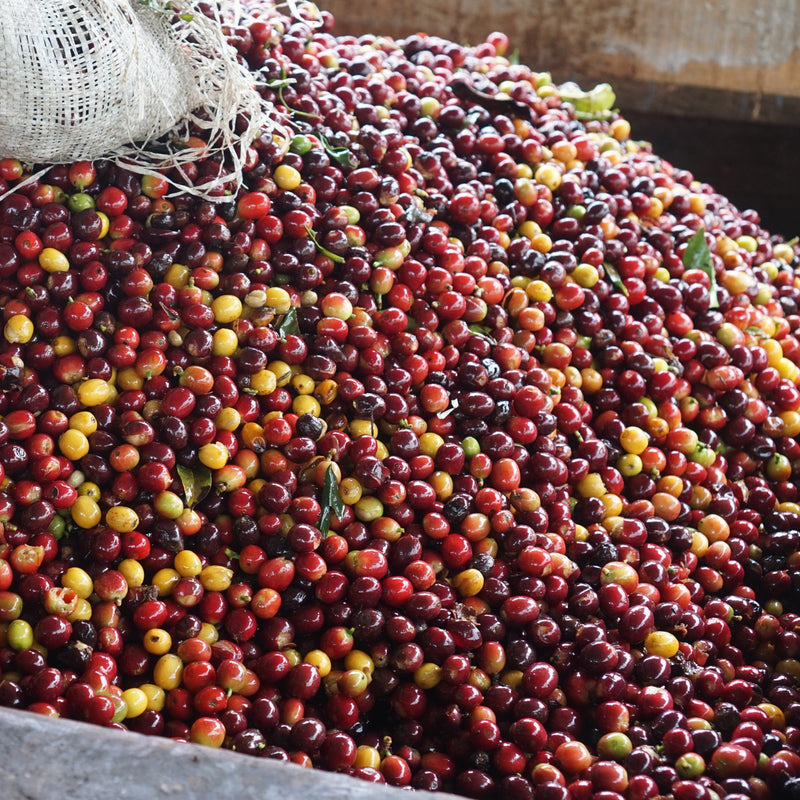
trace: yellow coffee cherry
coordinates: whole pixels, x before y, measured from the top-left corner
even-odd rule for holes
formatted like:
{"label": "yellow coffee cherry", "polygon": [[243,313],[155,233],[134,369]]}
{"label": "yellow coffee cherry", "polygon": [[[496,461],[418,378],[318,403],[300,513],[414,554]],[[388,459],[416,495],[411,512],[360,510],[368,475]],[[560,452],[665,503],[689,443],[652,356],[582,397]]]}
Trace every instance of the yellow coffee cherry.
{"label": "yellow coffee cherry", "polygon": [[351,475],[341,480],[339,487],[339,493],[344,503],[348,505],[354,505],[361,500],[363,492],[363,488],[358,480]]}
{"label": "yellow coffee cherry", "polygon": [[62,587],[70,589],[76,593],[79,598],[86,599],[90,597],[93,591],[93,581],[90,575],[86,571],[79,567],[69,567],[64,573],[61,578],[61,583]]}
{"label": "yellow coffee cherry", "polygon": [[555,164],[543,164],[535,170],[534,177],[537,182],[546,186],[552,191],[557,190],[561,184],[562,180],[562,176],[561,172]]}
{"label": "yellow coffee cherry", "polygon": [[590,288],[597,284],[599,280],[599,273],[596,267],[590,264],[582,263],[575,268],[572,274],[572,278],[583,288]]}
{"label": "yellow coffee cherry", "polygon": [[606,493],[601,498],[605,508],[604,521],[609,518],[621,515],[624,507],[622,499],[617,495],[610,493]]}
{"label": "yellow coffee cherry", "polygon": [[275,373],[268,369],[264,368],[250,376],[250,389],[258,395],[263,396],[268,395],[273,393],[277,387],[277,381]]}
{"label": "yellow coffee cherry", "polygon": [[616,460],[616,469],[625,477],[632,477],[641,473],[643,466],[640,456],[632,453],[627,453]]}
{"label": "yellow coffee cherry", "polygon": [[145,695],[147,699],[147,710],[160,711],[164,708],[166,696],[164,689],[156,684],[148,682],[140,685],[139,688]]}
{"label": "yellow coffee cherry", "polygon": [[791,245],[784,243],[779,243],[773,246],[773,257],[782,261],[787,264],[791,263],[794,257],[794,253]]}
{"label": "yellow coffee cherry", "polygon": [[214,316],[215,322],[222,324],[229,324],[241,318],[243,309],[242,301],[237,296],[229,294],[225,294],[217,297],[212,301],[211,306]]}
{"label": "yellow coffee cherry", "polygon": [[77,351],[77,345],[75,340],[73,337],[65,335],[61,335],[54,338],[51,343],[53,347],[56,356],[60,357],[74,353]]}
{"label": "yellow coffee cherry", "polygon": [[366,690],[371,682],[371,678],[365,673],[358,670],[343,670],[336,678],[335,684],[337,690],[346,696],[354,698],[363,694]]}
{"label": "yellow coffee cherry", "polygon": [[348,428],[349,432],[352,438],[356,438],[362,435],[367,435],[377,437],[379,432],[377,424],[370,420],[362,419],[354,419],[349,423]]}
{"label": "yellow coffee cherry", "polygon": [[99,486],[94,482],[83,480],[77,487],[78,495],[88,497],[98,503],[102,494]]}
{"label": "yellow coffee cherry", "polygon": [[145,576],[145,572],[140,562],[132,558],[126,558],[121,561],[117,568],[124,577],[129,586],[137,587],[144,585]]}
{"label": "yellow coffee cherry", "polygon": [[136,512],[131,508],[127,506],[115,506],[106,511],[106,524],[114,530],[120,533],[128,533],[135,530],[139,523],[139,518]]}
{"label": "yellow coffee cherry", "polygon": [[78,497],[70,509],[70,513],[73,520],[79,527],[86,529],[92,528],[100,523],[102,516],[102,510],[96,501],[88,496],[84,495]]}
{"label": "yellow coffee cherry", "polygon": [[541,226],[537,223],[531,220],[527,220],[519,226],[519,231],[520,235],[524,236],[530,240],[534,237],[542,234]]}
{"label": "yellow coffee cherry", "polygon": [[624,429],[620,435],[620,444],[627,453],[640,454],[646,449],[649,444],[649,436],[645,431],[636,426],[629,426]]}
{"label": "yellow coffee cherry", "polygon": [[186,287],[191,277],[191,270],[188,266],[178,263],[173,263],[164,276],[164,282],[176,288]]}
{"label": "yellow coffee cherry", "polygon": [[585,477],[578,481],[577,486],[578,493],[583,497],[602,497],[606,494],[607,490],[599,473],[593,472],[589,472]]}
{"label": "yellow coffee cherry", "polygon": [[68,621],[73,623],[79,620],[91,620],[93,609],[92,605],[87,598],[79,598],[77,602],[75,610],[67,616]]}
{"label": "yellow coffee cherry", "polygon": [[219,631],[212,623],[203,621],[198,637],[209,644],[212,645],[219,640]]}
{"label": "yellow coffee cherry", "polygon": [[198,459],[204,466],[212,470],[221,468],[227,464],[230,456],[228,449],[222,443],[216,442],[211,442],[202,446],[198,452]]}
{"label": "yellow coffee cherry", "polygon": [[530,300],[538,302],[548,302],[552,299],[553,293],[552,289],[545,281],[536,279],[529,282],[525,288],[525,292]]}
{"label": "yellow coffee cherry", "polygon": [[291,366],[286,362],[279,360],[273,360],[267,366],[267,370],[274,374],[277,386],[283,387],[288,385],[291,381],[294,375]]}
{"label": "yellow coffee cherry", "polygon": [[361,671],[370,676],[374,673],[375,667],[374,661],[370,655],[363,651],[358,649],[352,649],[344,658],[344,670],[356,669]]}
{"label": "yellow coffee cherry", "polygon": [[171,636],[166,630],[159,628],[152,628],[145,632],[142,641],[143,646],[147,652],[156,655],[162,655],[169,652],[172,644],[172,640]]}
{"label": "yellow coffee cherry", "polygon": [[710,545],[709,541],[706,536],[699,531],[694,531],[692,537],[692,542],[690,550],[693,554],[699,558],[705,555]]}
{"label": "yellow coffee cherry", "polygon": [[326,379],[318,383],[314,391],[314,395],[321,405],[330,405],[336,398],[338,394],[338,385],[331,379]]}
{"label": "yellow coffee cherry", "polygon": [[531,238],[531,247],[538,252],[547,253],[553,248],[553,242],[549,235],[545,233],[541,233]]}
{"label": "yellow coffee cherry", "polygon": [[420,453],[434,458],[439,449],[444,444],[444,440],[440,435],[430,432],[425,432],[419,437],[420,447]]}
{"label": "yellow coffee cherry", "polygon": [[676,636],[666,631],[654,631],[645,638],[644,645],[646,652],[650,655],[660,656],[666,658],[670,658],[676,655],[679,649],[679,641]]}
{"label": "yellow coffee cherry", "polygon": [[314,416],[321,416],[321,407],[320,403],[315,397],[310,394],[301,394],[292,399],[292,412],[300,416],[304,414],[310,414]]}
{"label": "yellow coffee cherry", "polygon": [[238,338],[235,332],[229,328],[219,328],[212,334],[212,354],[218,356],[233,356],[239,346]]}
{"label": "yellow coffee cherry", "polygon": [[203,588],[207,591],[226,591],[230,586],[234,574],[232,569],[219,565],[208,565],[202,569],[199,578]]}
{"label": "yellow coffee cherry", "polygon": [[332,666],[330,658],[324,650],[318,649],[313,649],[307,653],[303,659],[304,662],[311,664],[319,671],[321,677],[325,678],[331,671]]}
{"label": "yellow coffee cherry", "polygon": [[180,686],[183,672],[183,663],[177,654],[170,653],[166,653],[160,656],[153,669],[153,677],[155,685],[167,692],[176,689]]}
{"label": "yellow coffee cherry", "polygon": [[265,305],[273,309],[278,314],[286,314],[292,306],[291,297],[286,290],[279,287],[271,287],[266,290]]}
{"label": "yellow coffee cherry", "polygon": [[461,597],[473,597],[479,594],[484,586],[484,576],[479,570],[472,568],[468,568],[456,574],[453,579],[453,586]]}
{"label": "yellow coffee cherry", "polygon": [[92,378],[86,380],[78,386],[76,392],[79,402],[86,407],[90,407],[102,404],[107,402],[111,393],[111,389],[107,381],[97,378]]}
{"label": "yellow coffee cherry", "polygon": [[121,370],[117,373],[116,380],[116,384],[122,391],[137,391],[141,390],[144,384],[144,378],[138,374],[135,368],[129,367]]}
{"label": "yellow coffee cherry", "polygon": [[152,582],[160,597],[169,596],[176,584],[180,581],[181,577],[177,571],[168,567],[159,570],[153,575]]}
{"label": "yellow coffee cherry", "polygon": [[38,257],[39,264],[45,272],[51,273],[60,272],[67,272],[70,268],[70,262],[65,254],[54,248],[47,247],[42,249]]}
{"label": "yellow coffee cherry", "polygon": [[367,767],[378,770],[381,763],[381,756],[379,751],[375,748],[368,745],[358,745],[355,760],[353,766],[355,768]]}
{"label": "yellow coffee cherry", "polygon": [[417,686],[423,689],[432,689],[440,683],[442,678],[442,667],[436,663],[430,662],[425,662],[414,673],[414,681]]}
{"label": "yellow coffee cherry", "polygon": [[105,213],[98,211],[94,213],[96,213],[101,222],[101,226],[100,231],[97,238],[100,240],[104,239],[108,234],[110,227],[110,222],[109,218]]}
{"label": "yellow coffee cherry", "polygon": [[59,437],[58,442],[61,453],[71,461],[78,461],[88,454],[90,449],[90,445],[87,436],[79,430],[70,428],[62,433]]}
{"label": "yellow coffee cherry", "polygon": [[195,577],[201,574],[203,567],[202,561],[198,555],[191,550],[185,549],[175,555],[173,562],[173,568],[183,577]]}
{"label": "yellow coffee cherry", "polygon": [[620,118],[613,121],[609,124],[609,134],[616,140],[621,141],[630,137],[631,129],[630,122],[625,119]]}
{"label": "yellow coffee cherry", "polygon": [[30,341],[34,333],[34,324],[25,314],[15,314],[9,318],[4,327],[4,337],[7,342],[24,344]]}
{"label": "yellow coffee cherry", "polygon": [[290,382],[292,389],[299,395],[308,395],[312,394],[316,386],[314,379],[307,375],[303,374],[299,374],[293,376]]}
{"label": "yellow coffee cherry", "polygon": [[98,429],[98,423],[96,417],[89,410],[83,410],[72,415],[69,419],[69,427],[82,433],[88,437]]}
{"label": "yellow coffee cherry", "polygon": [[273,170],[273,177],[278,187],[284,190],[291,191],[297,188],[303,180],[300,172],[292,166],[285,164],[280,164]]}
{"label": "yellow coffee cherry", "polygon": [[132,687],[122,691],[122,698],[125,703],[127,711],[126,718],[134,718],[140,716],[148,707],[148,695],[140,688],[136,687]]}
{"label": "yellow coffee cherry", "polygon": [[241,413],[236,409],[232,407],[224,407],[214,419],[215,425],[218,430],[235,431],[241,426],[242,422]]}
{"label": "yellow coffee cherry", "polygon": [[454,487],[452,476],[445,471],[437,470],[430,476],[429,481],[435,491],[438,500],[444,501],[452,495]]}
{"label": "yellow coffee cherry", "polygon": [[765,702],[758,704],[758,707],[766,713],[770,720],[775,730],[783,730],[785,723],[785,717],[783,711],[772,703]]}

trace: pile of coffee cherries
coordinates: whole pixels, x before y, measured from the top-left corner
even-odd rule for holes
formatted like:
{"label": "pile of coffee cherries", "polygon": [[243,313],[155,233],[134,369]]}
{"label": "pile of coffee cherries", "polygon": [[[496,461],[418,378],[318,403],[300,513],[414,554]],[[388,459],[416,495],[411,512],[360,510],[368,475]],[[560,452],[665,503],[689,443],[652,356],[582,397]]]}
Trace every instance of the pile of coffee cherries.
{"label": "pile of coffee cherries", "polygon": [[290,13],[254,6],[227,34],[288,136],[265,134],[248,150],[242,187],[211,202],[187,191],[186,180],[212,194],[229,165],[209,156],[175,174],[142,175],[107,160],[54,166],[41,174],[11,158],[0,159],[0,523],[0,704],[349,774],[372,782],[506,800],[758,800],[795,794],[800,780],[800,274],[797,244],[763,230],[754,211],[741,211],[707,184],[658,157],[614,108],[599,108],[508,57],[505,34],[469,48],[434,36],[336,36],[331,15],[305,4]]}

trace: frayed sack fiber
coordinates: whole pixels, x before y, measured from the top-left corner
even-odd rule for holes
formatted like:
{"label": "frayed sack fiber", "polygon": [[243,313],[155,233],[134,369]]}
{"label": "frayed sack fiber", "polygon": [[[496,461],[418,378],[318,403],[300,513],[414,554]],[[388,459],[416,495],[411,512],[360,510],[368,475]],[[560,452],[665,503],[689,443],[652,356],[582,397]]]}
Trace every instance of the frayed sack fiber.
{"label": "frayed sack fiber", "polygon": [[[257,136],[273,126],[269,109],[254,87],[251,77],[226,41],[222,19],[205,16],[191,0],[0,0],[0,155],[32,164],[52,164],[104,158],[120,160],[127,167],[143,171],[173,169],[198,158],[198,152],[184,145],[191,125],[205,141],[203,156],[222,153],[230,166],[223,180],[237,182],[247,148]],[[227,12],[237,4],[221,3]]]}

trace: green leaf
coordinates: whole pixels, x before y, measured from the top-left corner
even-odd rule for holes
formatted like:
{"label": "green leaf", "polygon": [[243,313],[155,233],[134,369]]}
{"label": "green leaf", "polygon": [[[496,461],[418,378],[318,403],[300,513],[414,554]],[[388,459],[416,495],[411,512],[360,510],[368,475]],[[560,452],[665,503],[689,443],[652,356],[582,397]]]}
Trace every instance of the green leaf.
{"label": "green leaf", "polygon": [[559,94],[563,100],[570,103],[574,108],[577,116],[585,119],[600,118],[605,118],[613,108],[616,100],[616,96],[612,87],[609,83],[601,83],[586,91],[582,90],[578,85],[572,82],[568,82],[558,87]]}
{"label": "green leaf", "polygon": [[297,319],[297,310],[293,305],[282,318],[276,330],[280,338],[284,338],[288,335],[299,335],[300,331]]}
{"label": "green leaf", "polygon": [[205,467],[190,468],[179,464],[176,468],[184,491],[185,503],[187,507],[192,507],[206,496],[210,490],[212,485],[212,471]]}
{"label": "green leaf", "polygon": [[682,260],[686,269],[699,269],[706,273],[710,282],[710,308],[719,308],[716,279],[714,267],[706,240],[704,228],[700,227],[695,233],[690,240],[683,255]]}
{"label": "green leaf", "polygon": [[329,533],[330,517],[333,512],[340,520],[344,513],[345,505],[340,495],[338,481],[332,464],[330,464],[326,470],[322,488],[321,505],[322,512],[320,518],[319,527],[325,537]]}
{"label": "green leaf", "polygon": [[321,141],[327,154],[338,164],[345,167],[352,168],[356,167],[358,163],[354,154],[346,147],[334,147],[324,136],[320,136]]}
{"label": "green leaf", "polygon": [[605,272],[611,282],[623,295],[628,296],[628,291],[615,267],[610,262],[604,262],[603,265]]}
{"label": "green leaf", "polygon": [[335,263],[344,263],[345,258],[328,250],[319,243],[314,232],[310,227],[306,227],[305,229],[309,237],[319,252],[329,258]]}
{"label": "green leaf", "polygon": [[471,333],[487,341],[492,344],[497,344],[496,340],[490,333],[492,329],[478,324],[473,324],[468,326]]}

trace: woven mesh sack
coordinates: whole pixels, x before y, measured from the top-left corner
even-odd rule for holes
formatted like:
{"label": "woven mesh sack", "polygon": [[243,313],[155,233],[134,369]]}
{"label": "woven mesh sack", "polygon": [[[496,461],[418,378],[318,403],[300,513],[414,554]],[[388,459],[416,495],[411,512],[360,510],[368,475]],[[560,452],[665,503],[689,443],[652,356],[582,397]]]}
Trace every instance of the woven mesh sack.
{"label": "woven mesh sack", "polygon": [[[236,180],[247,146],[266,128],[274,127],[268,109],[224,36],[222,14],[239,8],[228,0],[217,3],[217,19],[203,15],[192,0],[0,0],[0,155],[33,164],[66,163],[83,159],[122,158],[127,166],[144,171],[173,168],[197,158],[197,153],[182,145],[177,131],[171,147],[169,134],[181,124],[199,126],[208,145],[204,154],[223,151],[233,165],[228,178]],[[242,132],[242,118],[248,121]]]}

